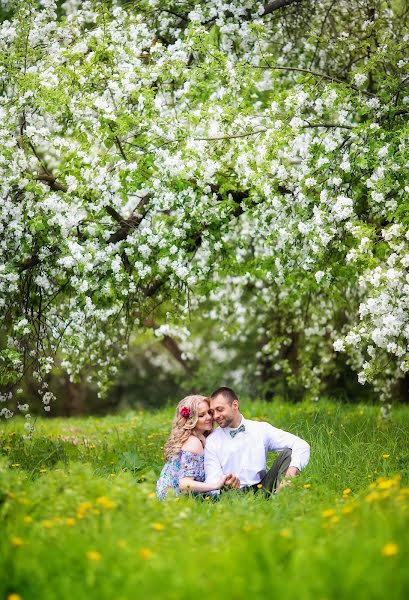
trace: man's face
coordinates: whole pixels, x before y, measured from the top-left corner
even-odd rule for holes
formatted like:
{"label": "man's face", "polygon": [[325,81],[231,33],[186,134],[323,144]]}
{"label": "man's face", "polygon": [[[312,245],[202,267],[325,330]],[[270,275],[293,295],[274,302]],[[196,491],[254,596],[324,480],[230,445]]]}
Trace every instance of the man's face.
{"label": "man's face", "polygon": [[223,395],[219,395],[210,400],[210,406],[213,413],[213,419],[217,422],[219,426],[223,428],[231,426],[231,425],[237,416],[239,408],[238,407],[238,403],[235,399],[230,407],[228,402]]}

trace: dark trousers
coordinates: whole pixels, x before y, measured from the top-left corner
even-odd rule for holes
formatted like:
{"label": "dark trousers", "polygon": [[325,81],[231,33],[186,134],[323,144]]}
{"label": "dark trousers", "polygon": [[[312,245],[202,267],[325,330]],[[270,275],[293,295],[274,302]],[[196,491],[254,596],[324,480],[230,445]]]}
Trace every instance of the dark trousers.
{"label": "dark trousers", "polygon": [[[259,484],[257,484],[243,488],[243,491],[252,491],[264,493],[266,497],[270,496],[275,493],[279,485],[281,479],[283,475],[287,470],[291,462],[292,450],[287,448],[281,452]],[[262,487],[257,487],[261,484]]]}

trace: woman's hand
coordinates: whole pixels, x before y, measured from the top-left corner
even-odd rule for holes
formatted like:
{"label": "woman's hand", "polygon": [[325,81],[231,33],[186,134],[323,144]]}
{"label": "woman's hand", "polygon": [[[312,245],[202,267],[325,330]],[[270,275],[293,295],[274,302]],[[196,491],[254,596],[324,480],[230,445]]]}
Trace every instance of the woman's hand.
{"label": "woman's hand", "polygon": [[228,475],[223,475],[218,481],[215,488],[216,489],[220,490],[225,484],[226,480],[228,477]]}

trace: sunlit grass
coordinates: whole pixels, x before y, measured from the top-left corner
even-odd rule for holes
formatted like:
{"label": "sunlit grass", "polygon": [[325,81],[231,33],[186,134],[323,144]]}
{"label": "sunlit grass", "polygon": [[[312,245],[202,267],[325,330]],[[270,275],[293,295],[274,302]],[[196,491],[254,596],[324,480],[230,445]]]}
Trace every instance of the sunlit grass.
{"label": "sunlit grass", "polygon": [[218,598],[270,597],[311,599],[350,598],[407,598],[409,590],[408,560],[409,556],[408,515],[409,497],[408,454],[409,408],[396,407],[389,422],[380,421],[378,407],[341,406],[327,402],[294,406],[260,403],[243,405],[246,417],[262,419],[303,436],[312,447],[311,462],[291,487],[269,501],[250,495],[225,494],[219,502],[181,498],[162,503],[155,498],[154,482],[163,463],[162,449],[172,418],[172,409],[99,418],[37,420],[35,437],[30,441],[22,440],[22,422],[12,420],[2,424],[0,439],[0,518],[1,522],[0,565],[5,577],[0,578],[0,594],[6,598],[14,593],[24,599],[130,599],[141,597],[185,599],[203,596]]}

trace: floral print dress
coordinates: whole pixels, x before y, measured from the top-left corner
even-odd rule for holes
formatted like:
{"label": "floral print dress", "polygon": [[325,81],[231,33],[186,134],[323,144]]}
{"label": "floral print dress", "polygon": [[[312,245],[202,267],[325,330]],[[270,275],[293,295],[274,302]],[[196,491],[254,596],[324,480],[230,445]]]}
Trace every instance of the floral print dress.
{"label": "floral print dress", "polygon": [[166,498],[168,491],[172,489],[175,496],[179,496],[181,493],[179,486],[179,479],[185,477],[191,477],[197,481],[204,482],[205,478],[204,463],[204,454],[200,455],[187,451],[181,450],[169,459],[165,464],[156,485],[156,493],[158,498],[162,500]]}

